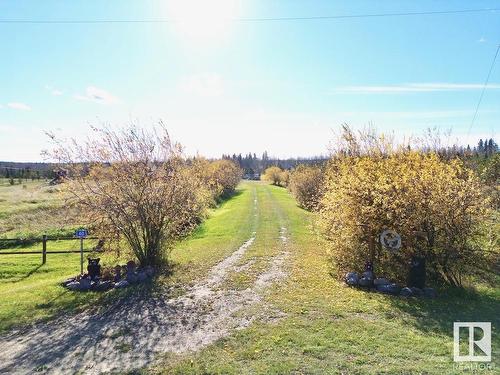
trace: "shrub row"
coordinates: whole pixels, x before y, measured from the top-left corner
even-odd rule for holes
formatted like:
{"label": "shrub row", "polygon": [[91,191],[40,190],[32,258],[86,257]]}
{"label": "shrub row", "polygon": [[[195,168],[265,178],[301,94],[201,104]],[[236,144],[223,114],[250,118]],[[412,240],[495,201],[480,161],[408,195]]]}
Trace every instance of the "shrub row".
{"label": "shrub row", "polygon": [[[466,277],[474,275],[491,276],[499,258],[498,246],[487,247],[488,243],[498,243],[487,224],[495,216],[492,203],[498,188],[498,159],[495,155],[480,176],[458,158],[446,158],[431,150],[413,150],[409,147],[397,147],[390,139],[371,133],[355,134],[346,126],[339,145],[326,166],[300,166],[291,172],[288,187],[301,207],[318,212],[319,225],[328,243],[332,261],[339,277],[352,270],[362,272],[367,261],[374,262],[378,274],[404,283],[411,259],[416,256],[426,259],[428,277],[435,282],[461,286]],[[402,249],[394,253],[385,250],[379,242],[379,235],[386,229],[393,229],[402,236]]]}
{"label": "shrub row", "polygon": [[262,175],[262,179],[271,183],[276,186],[281,186],[285,187],[288,185],[290,176],[288,171],[276,166],[271,166],[266,169]]}
{"label": "shrub row", "polygon": [[297,201],[300,206],[308,210],[319,210],[321,199],[324,193],[324,172],[321,166],[312,166],[300,165],[292,171],[290,175],[290,181],[288,187],[290,191]]}
{"label": "shrub row", "polygon": [[193,173],[198,176],[209,191],[214,203],[230,196],[235,191],[236,187],[241,179],[243,173],[240,167],[230,160],[225,159],[221,160],[209,161],[207,159],[198,157],[193,160],[192,165]]}

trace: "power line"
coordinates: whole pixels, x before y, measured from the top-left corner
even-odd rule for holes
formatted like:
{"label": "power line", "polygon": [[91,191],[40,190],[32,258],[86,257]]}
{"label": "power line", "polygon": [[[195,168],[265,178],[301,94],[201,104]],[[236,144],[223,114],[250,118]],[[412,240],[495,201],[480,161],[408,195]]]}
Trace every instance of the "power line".
{"label": "power line", "polygon": [[[334,20],[343,19],[372,18],[410,16],[435,15],[460,14],[470,13],[491,12],[500,11],[500,8],[481,8],[479,9],[447,10],[439,11],[400,12],[396,13],[380,13],[364,14],[342,15],[314,16],[282,17],[245,18],[223,18],[219,21],[248,22],[284,21]],[[185,21],[183,19],[173,19],[166,18],[162,19],[135,19],[125,20],[113,19],[91,20],[52,20],[18,19],[0,19],[0,23],[9,24],[7,23],[18,24],[89,24],[112,23],[173,23]]]}
{"label": "power line", "polygon": [[500,50],[500,43],[497,47],[496,52],[493,59],[488,73],[481,92],[472,120],[467,133],[467,137],[469,137],[471,129],[474,124],[477,117],[478,111],[482,101],[486,89],[492,72],[498,55]]}

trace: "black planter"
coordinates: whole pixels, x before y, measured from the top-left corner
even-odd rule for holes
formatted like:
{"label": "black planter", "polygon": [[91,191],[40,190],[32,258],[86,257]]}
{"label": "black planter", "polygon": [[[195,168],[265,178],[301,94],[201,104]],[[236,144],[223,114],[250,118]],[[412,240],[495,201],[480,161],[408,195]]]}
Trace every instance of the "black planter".
{"label": "black planter", "polygon": [[421,289],[425,288],[426,276],[426,267],[425,258],[414,256],[411,260],[410,265],[408,281],[408,287],[415,287]]}
{"label": "black planter", "polygon": [[88,258],[88,264],[87,269],[89,276],[91,280],[95,280],[100,277],[101,271],[101,267],[99,264],[100,258]]}

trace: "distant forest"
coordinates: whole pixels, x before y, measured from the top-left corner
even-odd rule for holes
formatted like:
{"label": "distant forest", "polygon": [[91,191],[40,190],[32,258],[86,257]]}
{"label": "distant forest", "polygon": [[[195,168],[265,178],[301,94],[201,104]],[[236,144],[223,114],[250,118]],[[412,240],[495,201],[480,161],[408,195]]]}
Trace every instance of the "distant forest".
{"label": "distant forest", "polygon": [[319,164],[325,162],[329,158],[326,156],[318,156],[306,158],[294,158],[282,159],[270,157],[266,150],[260,158],[254,153],[249,153],[245,155],[239,154],[227,155],[223,154],[222,159],[231,160],[237,164],[243,169],[244,173],[247,177],[254,175],[260,175],[264,170],[270,166],[277,166],[283,169],[292,169],[300,164]]}
{"label": "distant forest", "polygon": [[[287,170],[295,168],[298,164],[320,164],[328,160],[327,156],[304,157],[281,159],[269,156],[268,152],[264,152],[260,157],[256,153],[240,154],[223,154],[222,159],[232,160],[242,168],[247,178],[258,177],[264,170],[270,166],[276,166]],[[0,161],[0,178],[4,178],[11,179],[17,182],[25,180],[50,179],[54,178],[55,174],[56,165],[51,163],[21,162],[14,162]],[[447,157],[459,157],[476,159],[482,157],[487,158],[499,152],[498,144],[491,138],[489,139],[480,139],[477,145],[473,147],[468,146],[453,146],[440,149],[436,151],[441,155]]]}
{"label": "distant forest", "polygon": [[[260,158],[256,153],[249,153],[245,155],[239,154],[227,155],[223,153],[222,158],[234,161],[244,170],[245,175],[249,176],[261,174],[268,166],[277,166],[283,169],[287,170],[295,168],[298,164],[321,164],[328,160],[328,156],[318,156],[306,158],[294,158],[282,159],[270,157],[265,151]],[[444,147],[437,150],[440,155],[444,157],[453,157],[470,158],[474,159],[478,157],[488,157],[498,153],[499,149],[498,144],[492,138],[484,140],[480,139],[477,145],[473,147],[468,146],[458,146]]]}
{"label": "distant forest", "polygon": [[5,178],[14,180],[18,182],[25,180],[30,180],[51,179],[54,177],[54,173],[55,165],[50,163],[19,162],[8,162],[0,161],[0,178]]}

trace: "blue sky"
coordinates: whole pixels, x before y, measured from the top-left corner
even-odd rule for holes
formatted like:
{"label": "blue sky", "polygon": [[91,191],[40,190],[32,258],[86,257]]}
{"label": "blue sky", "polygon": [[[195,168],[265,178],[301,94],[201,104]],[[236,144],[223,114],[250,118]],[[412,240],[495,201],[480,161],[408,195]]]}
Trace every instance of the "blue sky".
{"label": "blue sky", "polygon": [[188,154],[200,153],[211,157],[229,153],[268,151],[275,156],[307,156],[327,153],[329,142],[343,122],[359,129],[371,123],[381,131],[392,132],[399,138],[421,134],[428,126],[453,131],[449,142],[474,143],[480,138],[496,137],[500,122],[500,58],[494,68],[474,126],[468,131],[484,82],[500,39],[500,11],[461,14],[290,21],[234,21],[235,18],[255,18],[390,13],[500,7],[499,1],[311,1],[285,0],[141,1],[0,1],[0,19],[45,20],[85,20],[176,19],[171,23],[29,24],[0,22],[0,160],[41,160],[40,151],[49,145],[43,131],[54,131],[62,137],[85,137],[91,124],[107,123],[118,126],[134,121],[149,127],[161,118],[166,123],[173,138],[184,145]]}

